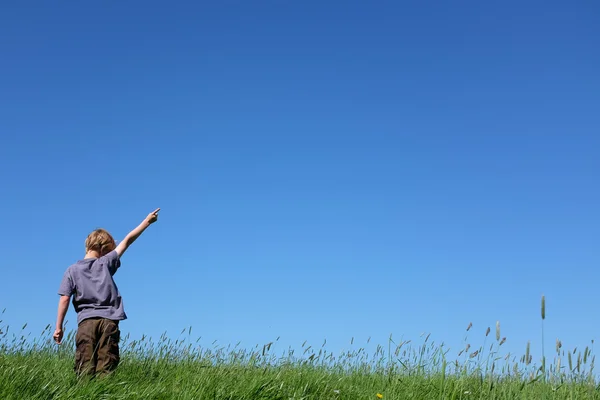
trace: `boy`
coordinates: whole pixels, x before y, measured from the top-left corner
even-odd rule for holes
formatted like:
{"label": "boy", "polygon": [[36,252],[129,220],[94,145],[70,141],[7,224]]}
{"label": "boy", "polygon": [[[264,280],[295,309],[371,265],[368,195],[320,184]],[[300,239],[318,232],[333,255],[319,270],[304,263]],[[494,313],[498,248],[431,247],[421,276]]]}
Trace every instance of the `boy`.
{"label": "boy", "polygon": [[64,335],[63,326],[64,319],[69,306],[70,298],[73,294],[73,305],[77,315],[76,352],[74,369],[77,375],[104,375],[114,370],[119,365],[119,344],[120,334],[118,322],[127,318],[123,308],[121,297],[113,277],[120,265],[120,258],[130,245],[153,223],[157,221],[159,208],[146,217],[142,223],[128,234],[117,246],[111,235],[103,229],[97,229],[88,236],[85,243],[86,249],[85,257],[68,268],[64,274],[58,293],[60,295],[56,328],[53,337],[57,344],[61,344]]}

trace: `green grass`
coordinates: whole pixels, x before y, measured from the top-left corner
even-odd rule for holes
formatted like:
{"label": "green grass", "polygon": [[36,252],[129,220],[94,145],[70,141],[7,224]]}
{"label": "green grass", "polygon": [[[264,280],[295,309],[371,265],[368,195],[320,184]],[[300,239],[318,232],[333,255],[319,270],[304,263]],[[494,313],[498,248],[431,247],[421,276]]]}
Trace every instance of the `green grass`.
{"label": "green grass", "polygon": [[0,399],[283,399],[377,399],[377,394],[389,399],[600,399],[600,392],[593,375],[593,357],[590,349],[567,352],[557,344],[553,363],[535,365],[530,356],[501,355],[502,343],[498,332],[495,338],[487,332],[482,347],[467,347],[456,353],[430,341],[428,336],[418,345],[407,342],[396,343],[391,337],[385,346],[378,346],[371,356],[362,348],[335,355],[325,350],[325,345],[315,349],[305,343],[299,352],[290,349],[279,354],[275,350],[277,342],[244,350],[236,346],[205,348],[189,342],[189,335],[175,341],[162,336],[157,343],[145,337],[136,341],[122,340],[122,363],[116,372],[107,378],[92,380],[78,380],[73,373],[73,331],[68,336],[64,344],[58,347],[50,341],[50,326],[35,340],[22,333],[14,333],[0,325]]}

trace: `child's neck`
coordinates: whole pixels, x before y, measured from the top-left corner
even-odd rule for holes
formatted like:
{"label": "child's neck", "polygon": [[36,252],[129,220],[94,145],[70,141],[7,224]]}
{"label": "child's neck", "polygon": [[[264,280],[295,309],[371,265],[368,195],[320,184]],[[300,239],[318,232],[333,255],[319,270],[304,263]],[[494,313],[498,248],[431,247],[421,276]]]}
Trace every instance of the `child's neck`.
{"label": "child's neck", "polygon": [[91,258],[99,258],[100,256],[98,252],[94,250],[91,250],[86,253],[84,258],[86,259]]}

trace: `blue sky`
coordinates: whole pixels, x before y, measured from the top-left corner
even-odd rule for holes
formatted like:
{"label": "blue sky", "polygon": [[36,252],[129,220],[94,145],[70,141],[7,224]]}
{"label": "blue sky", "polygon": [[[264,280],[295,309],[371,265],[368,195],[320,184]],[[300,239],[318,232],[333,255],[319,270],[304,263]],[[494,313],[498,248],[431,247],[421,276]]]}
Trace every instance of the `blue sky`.
{"label": "blue sky", "polygon": [[[600,52],[600,6],[593,2],[449,2],[433,6],[418,2],[182,2],[176,5],[133,1],[125,3],[9,4],[0,12],[0,133],[2,290],[0,297],[5,323],[37,332],[56,319],[57,288],[65,268],[84,255],[83,240],[95,227],[104,227],[121,239],[156,207],[162,207],[161,218],[129,250],[116,277],[129,319],[121,325],[123,333],[177,336],[187,326],[206,343],[263,344],[280,336],[281,346],[328,342],[331,351],[348,347],[350,340],[386,344],[388,336],[417,340],[423,331],[455,347],[462,344],[466,326],[472,321],[474,343],[499,320],[510,351],[522,352],[528,339],[540,346],[540,296],[547,296],[546,338],[550,349],[558,336],[566,347],[584,346],[600,332],[597,301],[600,180]],[[71,308],[67,317],[73,327],[75,314]]]}

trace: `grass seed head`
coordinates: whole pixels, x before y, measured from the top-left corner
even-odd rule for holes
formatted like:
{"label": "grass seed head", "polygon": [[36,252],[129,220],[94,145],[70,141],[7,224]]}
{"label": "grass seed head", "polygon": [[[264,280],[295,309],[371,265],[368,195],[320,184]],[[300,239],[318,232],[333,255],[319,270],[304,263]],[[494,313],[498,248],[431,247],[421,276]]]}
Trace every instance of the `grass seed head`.
{"label": "grass seed head", "polygon": [[568,358],[569,370],[572,371],[573,371],[572,362],[572,356],[570,351],[568,354]]}
{"label": "grass seed head", "polygon": [[542,295],[541,302],[541,316],[543,321],[545,318],[545,312],[546,308],[545,301],[545,297],[546,296]]}
{"label": "grass seed head", "polygon": [[497,321],[496,326],[496,340],[499,341],[500,339],[500,323],[501,322]]}

